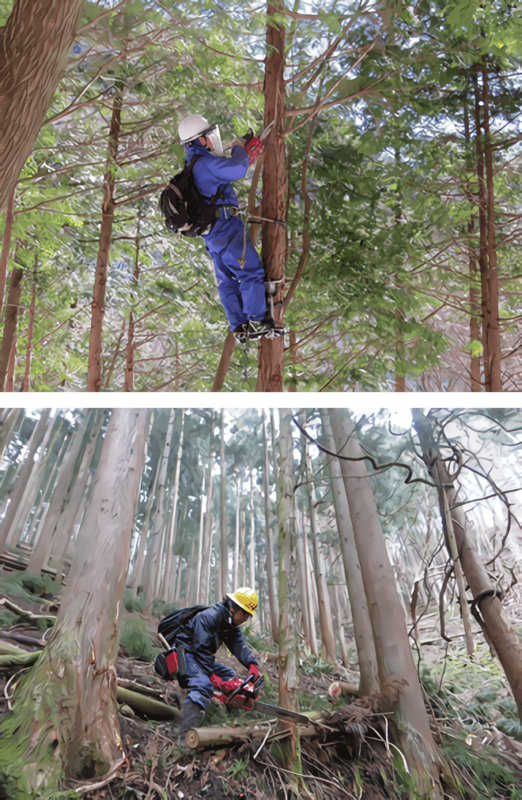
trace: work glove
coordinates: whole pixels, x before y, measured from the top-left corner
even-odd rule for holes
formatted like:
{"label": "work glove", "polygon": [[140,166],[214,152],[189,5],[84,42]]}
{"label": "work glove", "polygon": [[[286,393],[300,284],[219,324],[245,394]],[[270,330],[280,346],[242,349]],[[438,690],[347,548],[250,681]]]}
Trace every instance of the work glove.
{"label": "work glove", "polygon": [[249,156],[250,162],[250,167],[265,151],[265,146],[256,136],[252,136],[245,146],[245,150]]}
{"label": "work glove", "polygon": [[210,679],[213,685],[221,692],[226,695],[232,692],[241,685],[242,681],[239,677],[225,681],[215,674],[213,672]]}
{"label": "work glove", "polygon": [[249,668],[249,673],[247,674],[254,676],[255,679],[258,679],[260,676],[259,668],[258,668],[257,664],[251,664]]}
{"label": "work glove", "polygon": [[242,139],[244,140],[246,146],[252,139],[256,138],[255,137],[251,128],[250,128],[247,133],[243,135]]}

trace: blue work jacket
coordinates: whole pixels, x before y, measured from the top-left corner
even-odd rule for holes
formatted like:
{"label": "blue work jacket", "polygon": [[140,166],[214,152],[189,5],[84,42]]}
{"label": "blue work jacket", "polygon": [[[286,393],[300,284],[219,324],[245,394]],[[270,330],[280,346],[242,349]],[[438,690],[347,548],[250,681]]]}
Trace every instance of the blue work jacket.
{"label": "blue work jacket", "polygon": [[217,205],[225,205],[238,206],[237,196],[230,183],[245,176],[249,166],[249,157],[245,149],[239,145],[233,146],[231,158],[216,156],[198,142],[193,142],[186,146],[188,164],[195,155],[201,155],[193,167],[193,175],[197,189],[202,195],[209,198],[215,195],[220,187],[224,185],[224,198],[218,201]]}
{"label": "blue work jacket", "polygon": [[232,621],[231,614],[228,602],[220,602],[201,612],[194,617],[176,639],[176,644],[185,644],[190,645],[190,651],[198,661],[211,674],[214,662],[214,656],[222,642],[230,651],[242,665],[248,668],[252,664],[257,664],[256,660],[246,643],[240,629]]}

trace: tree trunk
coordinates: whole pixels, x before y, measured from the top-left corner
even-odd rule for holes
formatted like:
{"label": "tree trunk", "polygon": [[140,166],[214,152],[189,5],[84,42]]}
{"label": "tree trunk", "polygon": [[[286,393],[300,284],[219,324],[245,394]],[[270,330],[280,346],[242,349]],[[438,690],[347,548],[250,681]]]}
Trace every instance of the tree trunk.
{"label": "tree trunk", "polygon": [[[431,476],[438,487],[445,486],[458,551],[463,571],[473,595],[477,619],[480,623],[487,641],[492,644],[502,665],[517,705],[519,715],[522,721],[522,649],[515,630],[504,609],[495,587],[472,541],[466,534],[465,515],[461,507],[455,508],[457,501],[457,494],[451,478],[433,437],[431,423],[420,410],[414,408],[412,412],[415,427],[418,432],[423,454],[423,459]],[[448,531],[444,505],[443,488],[438,488],[440,508],[446,537]],[[450,553],[449,544],[446,538],[446,545]]]}
{"label": "tree trunk", "polygon": [[[354,630],[354,636],[358,655],[360,674],[359,696],[364,696],[380,690],[376,652],[368,606],[349,508],[339,460],[331,458],[328,463],[338,529],[339,540],[348,590]],[[323,432],[323,440],[326,448],[332,452],[336,452],[329,416],[327,410],[321,410],[321,416]]]}
{"label": "tree trunk", "polygon": [[30,372],[32,348],[32,343],[34,327],[35,310],[36,302],[36,271],[35,273],[32,289],[31,303],[29,311],[28,340],[25,362],[25,371],[23,389],[24,392],[30,392]]}
{"label": "tree trunk", "polygon": [[105,415],[105,411],[98,411],[93,418],[91,428],[87,433],[86,443],[77,475],[69,487],[70,498],[58,521],[52,542],[52,554],[55,560],[50,562],[50,566],[55,567],[59,575],[63,571],[64,560],[70,540],[74,534],[74,525],[84,496],[88,489],[88,484],[91,471],[91,467]]}
{"label": "tree trunk", "polygon": [[[292,420],[292,413],[290,409],[280,409],[280,436],[279,440],[280,460],[278,517],[279,543],[279,654],[280,658],[279,677],[279,706],[298,711],[298,640],[296,627],[297,607],[297,567],[295,526],[292,512],[295,477],[295,465],[293,457]],[[280,730],[288,730],[290,734],[281,744],[285,769],[298,774],[302,773],[299,735],[297,727],[290,723],[279,721]],[[299,778],[294,775],[291,783],[301,788]]]}
{"label": "tree trunk", "polygon": [[198,551],[198,555],[195,580],[196,598],[196,603],[201,604],[201,572],[203,556],[204,517],[204,503],[206,479],[206,465],[203,463],[203,477],[201,491],[200,504],[199,534],[197,539]]}
{"label": "tree trunk", "polygon": [[206,486],[206,509],[204,525],[200,581],[200,591],[199,595],[202,599],[203,604],[207,604],[209,593],[209,570],[212,545],[212,491],[213,487],[212,476],[214,456],[213,445],[213,435],[215,422],[214,417],[215,413],[213,409],[212,414],[207,475]]}
{"label": "tree trunk", "polygon": [[17,351],[17,340],[18,334],[15,328],[15,333],[13,341],[9,358],[7,377],[5,385],[5,392],[9,392],[11,393],[15,391],[15,375]]}
{"label": "tree trunk", "polygon": [[229,366],[235,343],[235,338],[233,333],[229,330],[226,337],[223,350],[213,384],[212,388],[212,392],[217,392],[221,391]]}
{"label": "tree trunk", "polygon": [[502,392],[501,369],[501,348],[499,306],[499,293],[495,231],[495,216],[493,171],[492,148],[489,117],[489,83],[487,67],[482,69],[483,81],[483,101],[484,149],[486,173],[487,232],[488,279],[489,297],[489,309],[488,352],[490,360],[490,383],[489,392]]}
{"label": "tree trunk", "polygon": [[7,200],[7,204],[2,249],[0,256],[0,314],[3,309],[8,265],[10,248],[12,233],[14,218],[14,205],[16,186],[14,186]]}
{"label": "tree trunk", "polygon": [[[440,800],[442,796],[439,780],[439,758],[433,739],[420,685],[409,642],[404,613],[399,600],[393,571],[388,555],[373,492],[372,483],[363,461],[340,461],[354,532],[373,631],[381,686],[403,684],[392,707],[397,730],[392,732],[405,755],[410,771],[416,782],[418,793],[423,797]],[[360,458],[364,453],[354,436],[354,426],[344,409],[328,409],[337,452],[345,456]]]}
{"label": "tree trunk", "polygon": [[[286,223],[286,185],[284,128],[285,94],[284,72],[285,60],[285,29],[281,20],[276,25],[271,18],[285,7],[282,0],[274,0],[266,5],[268,18],[266,36],[267,53],[264,88],[265,104],[264,125],[274,124],[267,140],[264,161],[262,209],[261,216],[272,221],[262,223],[262,259],[268,280],[279,281],[275,302],[284,302],[285,253],[286,249],[285,228],[280,222]],[[283,392],[283,366],[284,336],[273,340],[262,337],[259,342],[258,361],[258,379],[256,392]],[[275,317],[278,325],[283,325],[284,305],[275,308]]]}
{"label": "tree trunk", "polygon": [[233,590],[234,592],[238,589],[239,573],[240,537],[240,502],[241,498],[240,489],[240,481],[239,476],[236,476],[236,485],[237,489],[236,496],[235,543],[234,552],[234,562],[233,585]]}
{"label": "tree trunk", "polygon": [[255,591],[255,555],[256,551],[255,542],[255,519],[254,496],[253,480],[252,471],[250,473],[250,538],[249,553],[250,557],[249,584]]}
{"label": "tree trunk", "polygon": [[300,581],[301,609],[305,641],[310,651],[313,655],[318,656],[317,642],[312,635],[312,624],[315,625],[311,620],[311,608],[309,592],[309,577],[307,573],[308,568],[305,553],[305,549],[303,533],[304,528],[301,517],[300,510],[296,504],[295,513],[297,537],[297,547]]}
{"label": "tree trunk", "polygon": [[24,412],[19,409],[10,408],[8,409],[0,409],[0,459],[2,459],[5,450],[9,444],[14,429],[18,420],[20,419]]}
{"label": "tree trunk", "polygon": [[9,290],[8,299],[5,309],[5,316],[4,329],[2,341],[0,348],[0,391],[4,391],[4,387],[6,380],[11,353],[16,335],[20,301],[21,288],[21,284],[25,270],[18,268],[12,270]]}
{"label": "tree trunk", "polygon": [[229,580],[229,561],[228,540],[227,536],[228,530],[226,503],[226,469],[224,425],[224,411],[222,408],[220,419],[221,432],[220,451],[220,467],[221,471],[220,480],[220,522],[221,538],[220,542],[221,552],[221,587],[223,596],[227,593]]}
{"label": "tree trunk", "polygon": [[43,0],[36,5],[32,0],[17,0],[0,36],[0,213],[14,188],[18,177],[32,149],[52,101],[70,51],[85,4],[83,0],[70,0],[66,4]]}
{"label": "tree trunk", "polygon": [[40,455],[25,487],[23,495],[20,499],[6,539],[6,545],[16,546],[23,535],[25,526],[31,514],[37,494],[42,486],[43,477],[48,471],[49,463],[53,446],[60,427],[60,417],[52,424],[47,424],[46,429],[40,447]]}
{"label": "tree trunk", "polygon": [[122,99],[121,94],[117,94],[114,99],[109,138],[109,154],[104,181],[104,197],[100,238],[93,294],[87,383],[87,391],[100,391],[101,383],[102,355],[102,332],[105,309],[105,302],[107,278],[114,214],[114,191],[115,185],[116,159],[121,131],[121,117]]}
{"label": "tree trunk", "polygon": [[316,510],[314,500],[314,479],[310,456],[305,445],[305,454],[306,472],[308,485],[307,489],[314,558],[314,566],[319,606],[319,615],[322,643],[326,649],[327,658],[336,663],[336,651],[329,594],[326,579],[325,561],[317,529],[316,516]]}
{"label": "tree trunk", "polygon": [[486,391],[491,391],[491,356],[489,352],[489,343],[488,332],[491,326],[491,312],[489,296],[489,284],[487,250],[486,195],[484,177],[484,159],[481,126],[480,103],[482,102],[479,93],[477,75],[473,76],[475,100],[475,143],[477,158],[476,164],[478,183],[479,235],[479,260],[481,287],[482,335],[484,378]]}
{"label": "tree trunk", "polygon": [[[34,791],[57,789],[63,770],[67,778],[86,780],[104,775],[123,761],[124,756],[117,719],[117,695],[115,662],[118,646],[118,623],[137,499],[145,455],[144,450],[146,410],[116,409],[112,413],[102,450],[92,497],[79,535],[77,547],[56,623],[47,645],[23,686],[15,695],[12,713],[6,715],[1,724],[3,739],[0,743],[0,769],[17,780],[17,789],[29,795]],[[18,759],[12,760],[15,752],[22,752]]]}
{"label": "tree trunk", "polygon": [[140,537],[137,556],[136,557],[131,585],[132,589],[137,595],[141,585],[148,534],[152,525],[151,518],[154,499],[156,495],[157,485],[159,477],[161,465],[161,458],[157,458],[150,484],[148,488],[147,499],[140,532]]}
{"label": "tree trunk", "polygon": [[20,502],[30,477],[35,464],[34,456],[44,436],[50,415],[50,409],[45,409],[41,414],[40,418],[34,429],[28,444],[28,452],[25,460],[16,482],[6,514],[0,524],[0,553],[3,549],[11,526],[14,520]]}
{"label": "tree trunk", "polygon": [[240,540],[239,569],[239,580],[242,587],[246,586],[246,517],[245,508],[242,506],[240,513]]}
{"label": "tree trunk", "polygon": [[177,537],[177,512],[181,463],[183,451],[184,425],[184,419],[185,411],[183,407],[180,410],[181,418],[179,440],[176,464],[174,478],[172,508],[170,524],[166,545],[166,554],[163,585],[160,592],[160,596],[170,603],[174,601],[174,577],[172,574],[172,567],[173,549],[175,541]]}
{"label": "tree trunk", "polygon": [[78,428],[72,432],[67,451],[64,456],[55,483],[52,487],[52,499],[40,538],[32,553],[29,561],[28,570],[34,572],[38,572],[47,565],[52,550],[55,544],[55,536],[59,519],[64,512],[71,487],[74,483],[78,466],[77,462],[84,440],[84,436],[88,423],[88,414],[79,423]]}
{"label": "tree trunk", "polygon": [[163,449],[155,502],[155,507],[150,535],[148,539],[147,553],[144,568],[143,581],[144,591],[147,597],[147,603],[149,607],[154,599],[154,592],[157,582],[158,570],[161,566],[161,553],[162,534],[166,520],[165,496],[166,490],[167,473],[175,416],[175,409],[171,409]]}
{"label": "tree trunk", "polygon": [[271,521],[269,471],[269,463],[267,433],[267,422],[264,410],[261,410],[263,421],[264,463],[263,477],[264,481],[265,525],[266,563],[268,597],[272,639],[276,645],[279,640],[279,633],[277,599],[277,589],[274,559],[274,548],[273,535],[270,523]]}
{"label": "tree trunk", "polygon": [[[134,322],[133,311],[131,307],[129,318],[126,351],[126,361],[124,379],[124,391],[133,391],[134,363]],[[142,212],[138,211],[137,228],[135,243],[135,262],[131,289],[138,286],[140,273],[140,267],[139,258],[140,260],[141,230]],[[131,290],[131,300],[134,300],[134,298]]]}

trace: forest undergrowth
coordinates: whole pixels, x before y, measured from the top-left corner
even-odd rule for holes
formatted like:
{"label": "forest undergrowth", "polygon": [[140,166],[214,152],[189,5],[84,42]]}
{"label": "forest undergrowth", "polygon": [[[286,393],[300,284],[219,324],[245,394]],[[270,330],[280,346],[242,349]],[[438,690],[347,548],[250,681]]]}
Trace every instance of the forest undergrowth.
{"label": "forest undergrowth", "polygon": [[[434,737],[447,766],[444,771],[445,797],[484,800],[521,797],[522,765],[522,729],[503,674],[485,645],[479,645],[472,661],[465,654],[465,648],[453,643],[445,652],[433,645],[424,648],[417,662]],[[236,798],[246,800],[291,797],[280,760],[280,747],[285,735],[274,722],[266,732],[255,733],[231,744],[184,750],[177,745],[177,723],[151,719],[123,702],[119,706],[120,740],[127,759],[116,777],[98,789],[69,782],[53,799],[84,797],[88,800],[145,798],[149,800],[179,798]],[[347,694],[338,702],[327,694],[333,680],[357,683],[357,672],[302,652],[300,664],[299,708],[315,717],[313,736],[301,738],[303,774],[311,797],[322,799],[347,798],[408,800],[416,797],[401,752],[390,742],[388,718],[382,709],[390,706],[401,687],[399,681],[389,681],[382,694],[362,698]],[[13,694],[32,666],[19,667],[13,646],[28,654],[40,652],[59,605],[59,586],[51,576],[0,572],[0,719],[8,710]],[[151,660],[160,647],[155,635],[158,619],[170,610],[162,601],[155,601],[149,610],[126,590],[117,671],[119,685],[136,687],[171,707],[179,709],[185,697],[176,683],[163,682],[156,676]],[[260,655],[265,676],[262,700],[277,704],[278,672],[274,657],[274,646],[247,629],[248,644]],[[268,719],[262,714],[235,711],[229,716],[221,704],[211,703],[202,726],[239,726]],[[1,800],[20,800],[16,789],[0,787]],[[220,651],[218,659],[237,669],[237,661]],[[352,642],[353,668],[356,664],[355,648]]]}

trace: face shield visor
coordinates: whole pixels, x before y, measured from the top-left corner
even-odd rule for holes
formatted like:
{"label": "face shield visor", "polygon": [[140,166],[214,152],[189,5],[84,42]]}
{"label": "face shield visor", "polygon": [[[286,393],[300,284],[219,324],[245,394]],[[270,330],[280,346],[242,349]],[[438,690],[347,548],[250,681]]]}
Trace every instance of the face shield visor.
{"label": "face shield visor", "polygon": [[214,125],[202,134],[209,139],[213,146],[213,152],[218,156],[222,157],[224,154],[223,146],[218,125]]}

